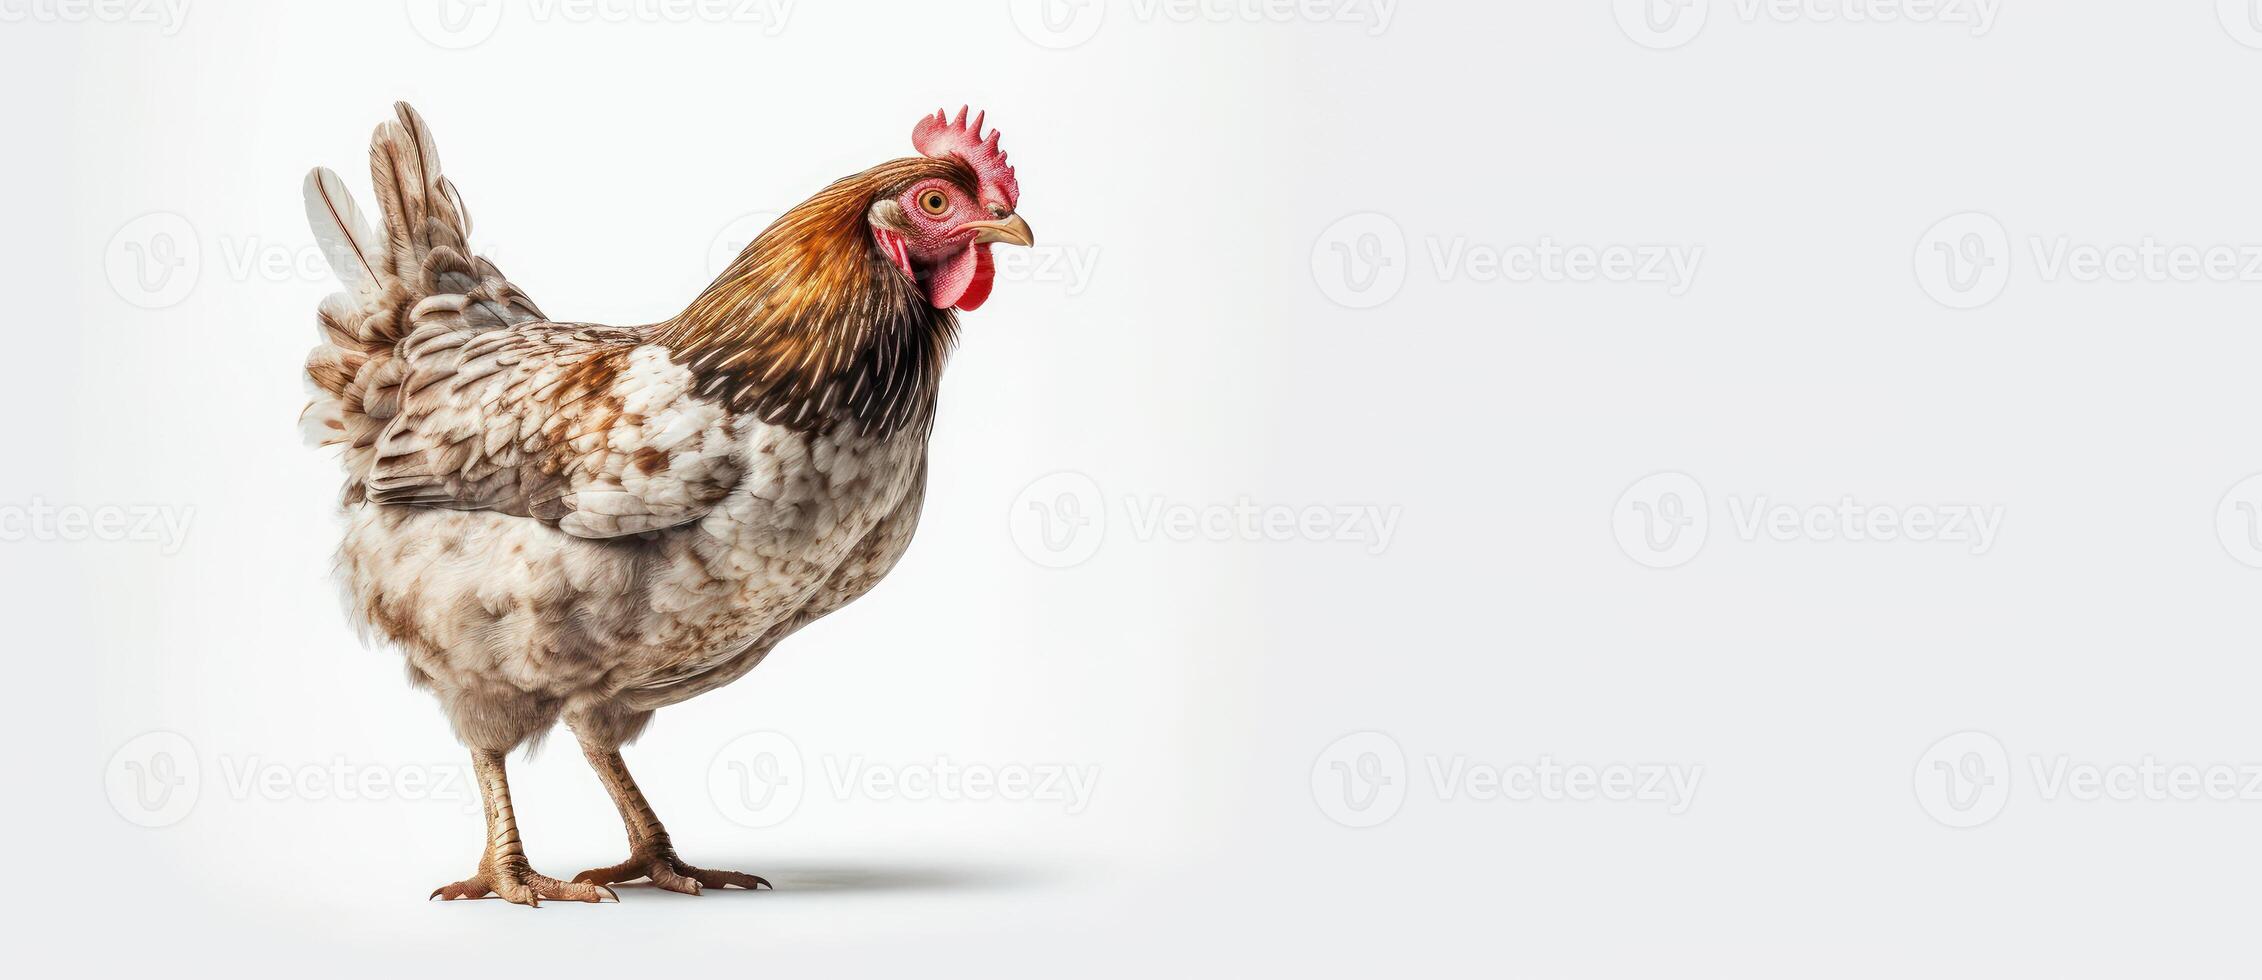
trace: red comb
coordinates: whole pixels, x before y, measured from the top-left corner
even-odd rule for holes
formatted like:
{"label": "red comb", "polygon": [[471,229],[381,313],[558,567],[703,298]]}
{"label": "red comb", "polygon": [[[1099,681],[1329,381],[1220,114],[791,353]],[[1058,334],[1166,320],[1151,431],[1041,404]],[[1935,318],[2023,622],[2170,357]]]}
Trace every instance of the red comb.
{"label": "red comb", "polygon": [[999,133],[993,129],[985,139],[980,132],[987,113],[976,114],[970,128],[967,123],[968,108],[963,105],[955,120],[948,120],[943,109],[922,118],[913,131],[914,146],[923,155],[935,158],[959,157],[975,170],[981,180],[981,204],[1001,204],[1009,210],[1017,205],[1018,185],[1013,168],[1007,164],[1007,157],[999,148]]}

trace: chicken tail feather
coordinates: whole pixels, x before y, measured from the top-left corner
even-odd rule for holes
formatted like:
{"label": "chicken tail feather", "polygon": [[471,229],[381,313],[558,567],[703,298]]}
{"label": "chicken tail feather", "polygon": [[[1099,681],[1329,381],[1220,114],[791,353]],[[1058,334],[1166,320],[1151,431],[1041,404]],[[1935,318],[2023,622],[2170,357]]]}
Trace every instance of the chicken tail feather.
{"label": "chicken tail feather", "polygon": [[300,421],[309,443],[367,449],[381,428],[382,414],[372,417],[371,407],[380,407],[396,349],[433,310],[462,312],[455,322],[465,330],[543,319],[539,311],[493,264],[469,249],[470,217],[459,192],[442,171],[436,143],[425,120],[406,102],[395,103],[395,118],[378,125],[371,139],[370,166],[380,220],[373,228],[338,175],[324,167],[310,171],[303,185],[307,218],[322,252],[346,290],[325,300],[318,313],[319,344],[310,354],[305,369],[312,398]]}
{"label": "chicken tail feather", "polygon": [[359,298],[372,299],[391,272],[390,263],[382,264],[384,256],[360,209],[342,180],[330,169],[318,167],[308,173],[304,187],[306,213],[319,247],[338,278]]}

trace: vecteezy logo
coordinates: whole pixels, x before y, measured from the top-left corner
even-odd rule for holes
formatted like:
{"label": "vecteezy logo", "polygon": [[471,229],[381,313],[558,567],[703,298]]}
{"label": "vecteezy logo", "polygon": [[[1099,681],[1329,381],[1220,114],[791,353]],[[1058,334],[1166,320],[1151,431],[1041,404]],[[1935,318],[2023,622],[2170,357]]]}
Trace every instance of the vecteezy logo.
{"label": "vecteezy logo", "polygon": [[1952,309],[1965,310],[1980,308],[2002,295],[2011,274],[2011,254],[2007,231],[1999,221],[1983,212],[1964,212],[1936,222],[1918,242],[1914,256],[1915,275],[1920,286],[1934,300]]}
{"label": "vecteezy logo", "polygon": [[1704,546],[1709,530],[1709,512],[1705,492],[1697,480],[1683,472],[1656,473],[1636,482],[1621,495],[1613,511],[1613,531],[1622,550],[1635,561],[1649,568],[1675,568],[1694,559]]}
{"label": "vecteezy logo", "polygon": [[1943,825],[1959,829],[1977,827],[1995,818],[2007,803],[2011,788],[2011,770],[2006,749],[1998,739],[1984,732],[1968,731],[1949,735],[1934,743],[1918,760],[1912,774],[1915,797],[1926,813]]}
{"label": "vecteezy logo", "polygon": [[428,42],[442,48],[459,50],[473,47],[485,41],[495,33],[503,13],[501,0],[408,0],[407,13],[413,29]]}
{"label": "vecteezy logo", "polygon": [[1664,50],[1680,47],[1695,39],[1705,25],[1708,13],[1709,0],[1614,0],[1615,12],[1621,30],[1636,43],[1653,49]]}
{"label": "vecteezy logo", "polygon": [[711,762],[708,777],[710,796],[720,813],[733,822],[754,830],[780,825],[792,816],[805,796],[804,763],[797,745],[789,737],[777,732],[767,731],[744,734],[727,743]]}
{"label": "vecteezy logo", "polygon": [[1056,50],[1074,47],[1087,41],[1097,33],[1104,18],[1106,0],[1010,0],[1010,15],[1021,35],[1037,45]]}
{"label": "vecteezy logo", "polygon": [[709,243],[706,259],[706,271],[710,279],[722,275],[748,245],[781,216],[780,212],[764,210],[743,214],[726,224]]}
{"label": "vecteezy logo", "polygon": [[149,829],[174,825],[186,818],[197,802],[200,789],[200,765],[190,741],[174,732],[157,731],[139,735],[123,744],[112,754],[105,770],[105,785],[109,800],[117,813],[129,822]]}
{"label": "vecteezy logo", "polygon": [[1398,743],[1386,734],[1369,731],[1347,735],[1330,744],[1314,762],[1310,776],[1313,799],[1323,814],[1340,825],[1353,828],[1373,827],[1390,819],[1401,808],[1408,791],[1406,759]]}
{"label": "vecteezy logo", "polygon": [[2216,527],[2219,540],[2226,551],[2233,559],[2248,567],[2262,568],[2262,474],[2256,474],[2240,481],[2231,487],[2220,500],[2216,515]]}
{"label": "vecteezy logo", "polygon": [[1041,477],[1027,485],[1013,501],[1009,515],[1009,527],[1016,546],[1031,561],[1047,568],[1069,568],[1089,560],[1104,541],[1106,526],[1105,500],[1097,483],[1083,473],[1064,471]]}
{"label": "vecteezy logo", "polygon": [[192,225],[182,216],[169,212],[152,212],[128,222],[109,240],[104,253],[105,271],[115,293],[128,302],[147,309],[167,308],[185,299],[195,287],[201,268],[201,247]]}
{"label": "vecteezy logo", "polygon": [[1378,213],[1366,212],[1349,215],[1334,222],[1316,239],[1311,257],[1314,281],[1329,300],[1347,308],[1362,309],[1378,306],[1392,298],[1402,286],[1409,272],[1404,234],[1393,219]]}
{"label": "vecteezy logo", "polygon": [[2262,48],[2262,0],[2217,0],[2218,16],[2225,31],[2235,40],[2250,47]]}

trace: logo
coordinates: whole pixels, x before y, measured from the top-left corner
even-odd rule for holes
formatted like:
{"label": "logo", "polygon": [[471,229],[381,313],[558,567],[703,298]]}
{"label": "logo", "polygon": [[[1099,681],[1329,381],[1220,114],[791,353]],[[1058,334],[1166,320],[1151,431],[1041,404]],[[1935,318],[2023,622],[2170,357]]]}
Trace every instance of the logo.
{"label": "logo", "polygon": [[1967,310],[1983,307],[1998,298],[2007,286],[2011,272],[2011,254],[2007,229],[1993,217],[1981,212],[1965,212],[1936,222],[1918,242],[1914,256],[1915,275],[1921,288],[1936,301],[1952,309]]}
{"label": "logo", "polygon": [[1366,212],[1349,215],[1334,222],[1316,239],[1311,258],[1314,281],[1329,300],[1350,309],[1364,309],[1378,306],[1392,298],[1404,284],[1408,270],[1406,243],[1401,229],[1391,218],[1378,213]]}
{"label": "logo", "polygon": [[1703,487],[1687,473],[1672,472],[1649,475],[1628,488],[1620,497],[1613,511],[1613,529],[1620,547],[1631,559],[1647,567],[1662,569],[1678,567],[1694,559],[1705,544],[1709,528],[1708,505]]}
{"label": "logo", "polygon": [[143,734],[126,742],[113,753],[105,769],[105,786],[111,804],[119,815],[134,825],[149,828],[169,827],[184,820],[196,804],[201,786],[201,769],[192,744],[183,736],[173,732],[157,731]]}
{"label": "logo", "polygon": [[1615,13],[1621,30],[1638,45],[1658,50],[1666,50],[1680,47],[1694,40],[1703,29],[1709,12],[1709,0],[1615,0]]}
{"label": "logo", "polygon": [[1398,743],[1386,734],[1369,731],[1344,736],[1329,745],[1314,762],[1310,776],[1313,799],[1323,814],[1340,825],[1354,829],[1378,826],[1392,818],[1404,803],[1408,790],[1408,772],[1404,754]]}
{"label": "logo", "polygon": [[126,223],[110,240],[105,249],[105,270],[114,292],[128,302],[146,309],[159,309],[178,304],[193,291],[201,270],[201,246],[192,225],[182,216],[169,212],[152,212]]}
{"label": "logo", "polygon": [[2220,21],[2225,30],[2234,40],[2249,47],[2262,48],[2262,0],[2217,0],[2217,8]]}
{"label": "logo", "polygon": [[1088,561],[1099,548],[1106,532],[1105,500],[1097,483],[1083,473],[1064,471],[1041,477],[1027,485],[1013,501],[1009,515],[1009,528],[1017,548],[1032,562],[1048,568],[1070,568]]}
{"label": "logo", "polygon": [[1105,14],[1105,0],[1011,0],[1010,13],[1015,26],[1025,38],[1042,47],[1059,50],[1075,47],[1091,39],[1100,29]]}
{"label": "logo", "polygon": [[489,39],[496,31],[503,13],[501,0],[408,0],[407,11],[412,28],[429,43],[445,49],[458,50],[474,47]]}
{"label": "logo", "polygon": [[1994,819],[2005,807],[2011,791],[2011,770],[2007,753],[2001,741],[1984,732],[1968,731],[1947,736],[1934,743],[1917,761],[1912,775],[1915,797],[1924,811],[1942,825],[1959,829],[1978,827]]}
{"label": "logo", "polygon": [[797,745],[789,737],[777,732],[766,731],[742,735],[727,743],[711,762],[708,774],[709,795],[724,818],[747,828],[760,829],[781,825],[795,813],[806,792],[803,760]]}
{"label": "logo", "polygon": [[2256,474],[2240,481],[2228,490],[2219,503],[2216,516],[2216,527],[2219,540],[2226,551],[2233,559],[2248,567],[2262,568],[2262,474]]}

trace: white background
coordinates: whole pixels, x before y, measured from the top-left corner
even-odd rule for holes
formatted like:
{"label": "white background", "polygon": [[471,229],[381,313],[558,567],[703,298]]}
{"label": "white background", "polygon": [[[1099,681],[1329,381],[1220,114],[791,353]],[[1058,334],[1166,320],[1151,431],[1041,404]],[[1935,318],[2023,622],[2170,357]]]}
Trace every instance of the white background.
{"label": "white background", "polygon": [[[190,4],[176,23],[0,0],[8,304],[0,570],[9,624],[9,911],[21,960],[147,970],[192,961],[234,973],[851,971],[955,975],[1477,971],[1530,975],[2109,975],[2249,972],[2262,801],[2245,784],[2183,800],[2129,766],[2262,766],[2255,700],[2255,408],[2262,281],[2241,267],[2210,282],[2155,268],[2103,282],[2044,260],[2060,251],[2262,243],[2262,148],[2252,136],[2262,40],[2245,3],[2005,2],[1989,26],[1834,17],[1925,6],[1824,0],[1779,14],[1734,0],[1659,1],[1653,33],[1634,2],[1342,5],[1100,3],[794,4],[781,25],[662,6],[463,6],[451,35],[434,4]],[[689,861],[768,874],[777,891],[687,897],[630,887],[619,905],[424,904],[426,891],[470,873],[482,832],[464,783],[448,799],[342,799],[328,769],[388,780],[465,764],[432,702],[345,626],[329,578],[339,472],[294,435],[314,304],[333,287],[312,256],[298,182],[318,162],[364,188],[366,135],[400,97],[421,107],[476,218],[475,241],[555,317],[642,324],[676,312],[752,225],[837,177],[904,153],[919,113],[971,101],[1003,129],[1041,248],[972,316],[947,377],[924,527],[903,566],[871,597],[797,636],[744,682],[665,712],[629,759]],[[558,876],[622,857],[618,821],[564,737],[511,769],[530,856]],[[827,766],[906,773],[950,764],[1097,772],[1088,801],[906,799],[830,785]],[[1436,260],[1455,243],[1492,250],[1702,249],[1690,282],[1505,280]],[[1594,771],[1645,765],[1701,777],[1684,801],[1486,797],[1437,773],[1542,761]],[[799,804],[769,828],[742,827],[709,777],[761,732],[799,766]],[[1997,515],[1991,540],[1847,540],[1809,507]],[[169,516],[181,537],[34,526],[37,507]],[[1328,507],[1312,529],[1160,530],[1150,515],[1229,516]],[[1395,519],[1388,543],[1323,515],[1370,508]],[[2127,790],[2084,793],[2050,774],[2088,768]],[[1742,522],[1783,504],[1800,524],[1780,536]]]}

